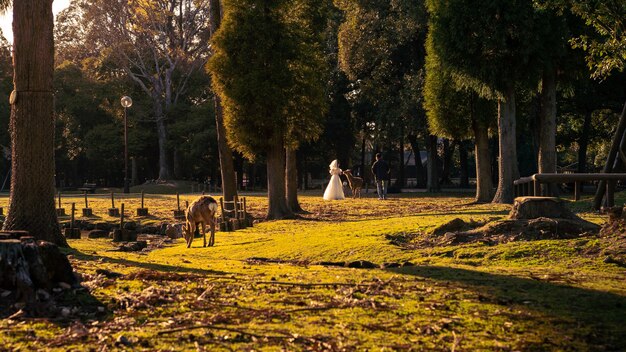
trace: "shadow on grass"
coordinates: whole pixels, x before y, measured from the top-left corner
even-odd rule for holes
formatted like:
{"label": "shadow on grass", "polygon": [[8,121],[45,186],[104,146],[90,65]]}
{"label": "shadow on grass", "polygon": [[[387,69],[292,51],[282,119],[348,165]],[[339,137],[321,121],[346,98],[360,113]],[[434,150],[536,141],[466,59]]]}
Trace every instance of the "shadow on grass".
{"label": "shadow on grass", "polygon": [[231,275],[231,273],[220,271],[205,269],[190,268],[179,266],[151,263],[141,262],[124,259],[113,258],[99,255],[90,255],[75,249],[64,250],[65,254],[69,254],[73,255],[78,259],[88,261],[100,261],[106,263],[151,270],[157,271],[168,272],[189,273],[207,275]]}
{"label": "shadow on grass", "polygon": [[[389,270],[397,273],[457,284],[463,288],[478,293],[480,302],[519,307],[521,311],[534,311],[546,316],[549,321],[539,322],[575,339],[582,339],[584,343],[602,350],[626,350],[626,340],[622,337],[626,336],[626,297],[611,293],[537,280],[456,268],[432,266],[416,266]],[[532,349],[537,346],[526,345]]]}

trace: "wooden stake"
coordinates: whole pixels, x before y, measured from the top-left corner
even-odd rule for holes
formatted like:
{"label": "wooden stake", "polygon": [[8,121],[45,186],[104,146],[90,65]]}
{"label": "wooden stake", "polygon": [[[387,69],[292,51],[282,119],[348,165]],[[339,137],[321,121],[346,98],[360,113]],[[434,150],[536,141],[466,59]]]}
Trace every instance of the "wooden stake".
{"label": "wooden stake", "polygon": [[125,204],[123,203],[121,204],[120,221],[120,230],[123,230],[124,222],[124,212]]}
{"label": "wooden stake", "polygon": [[144,208],[144,191],[142,191],[141,194],[141,208]]}
{"label": "wooden stake", "polygon": [[88,203],[87,193],[85,190],[84,194],[85,206],[85,208],[89,208]]}
{"label": "wooden stake", "polygon": [[243,197],[243,219],[246,220],[248,212],[248,206],[246,204],[246,197]]}
{"label": "wooden stake", "polygon": [[62,207],[61,202],[61,193],[59,190],[58,195],[58,208],[60,209]]}
{"label": "wooden stake", "polygon": [[115,193],[111,192],[111,201],[112,207],[110,208],[115,208],[114,199],[114,194]]}
{"label": "wooden stake", "polygon": [[180,200],[179,193],[176,194],[177,200],[177,208],[179,212],[180,210]]}
{"label": "wooden stake", "polygon": [[75,210],[75,203],[72,203],[71,213],[71,217],[70,228],[73,229],[74,229],[74,224],[75,214],[74,216]]}

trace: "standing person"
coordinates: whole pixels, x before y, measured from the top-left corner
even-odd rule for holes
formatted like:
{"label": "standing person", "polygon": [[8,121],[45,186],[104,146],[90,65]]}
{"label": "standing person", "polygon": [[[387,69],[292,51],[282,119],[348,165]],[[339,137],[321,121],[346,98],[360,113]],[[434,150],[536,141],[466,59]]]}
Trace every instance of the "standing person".
{"label": "standing person", "polygon": [[378,198],[380,200],[386,199],[387,189],[390,178],[390,168],[387,162],[382,159],[381,153],[377,153],[375,157],[377,159],[372,166],[372,172],[374,176],[377,188]]}
{"label": "standing person", "polygon": [[324,193],[323,200],[341,200],[345,199],[342,182],[339,176],[342,174],[342,170],[339,168],[339,164],[337,160],[333,160],[329,166],[330,169],[329,172],[331,174],[331,178],[329,183]]}

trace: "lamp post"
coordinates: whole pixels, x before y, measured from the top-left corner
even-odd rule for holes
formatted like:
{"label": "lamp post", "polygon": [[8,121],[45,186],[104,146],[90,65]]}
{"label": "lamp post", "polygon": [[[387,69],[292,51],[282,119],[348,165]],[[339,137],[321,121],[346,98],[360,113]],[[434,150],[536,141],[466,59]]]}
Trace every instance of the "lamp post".
{"label": "lamp post", "polygon": [[132,99],[128,96],[123,96],[121,99],[121,104],[124,108],[124,167],[124,193],[129,193],[129,188],[128,167],[128,133],[127,118],[127,114],[126,109],[132,106]]}

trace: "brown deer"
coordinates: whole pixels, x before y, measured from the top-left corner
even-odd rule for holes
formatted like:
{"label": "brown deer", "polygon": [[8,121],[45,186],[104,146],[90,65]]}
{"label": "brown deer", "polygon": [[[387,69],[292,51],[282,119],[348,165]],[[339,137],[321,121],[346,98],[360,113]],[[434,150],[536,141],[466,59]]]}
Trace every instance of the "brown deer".
{"label": "brown deer", "polygon": [[344,175],[345,174],[348,180],[350,188],[351,188],[352,196],[354,198],[355,198],[357,194],[360,199],[361,197],[361,191],[364,182],[362,178],[353,176],[350,169],[342,171]]}
{"label": "brown deer", "polygon": [[215,217],[217,209],[217,203],[215,199],[209,196],[202,196],[190,203],[185,212],[186,223],[183,232],[183,236],[187,243],[187,248],[190,248],[194,237],[195,231],[200,223],[204,241],[204,247],[207,247],[206,230],[206,224],[210,225],[211,234],[209,240],[209,246],[214,246],[216,221]]}

